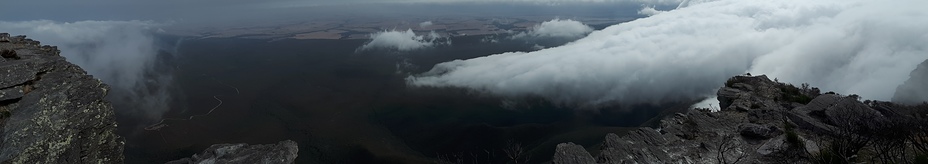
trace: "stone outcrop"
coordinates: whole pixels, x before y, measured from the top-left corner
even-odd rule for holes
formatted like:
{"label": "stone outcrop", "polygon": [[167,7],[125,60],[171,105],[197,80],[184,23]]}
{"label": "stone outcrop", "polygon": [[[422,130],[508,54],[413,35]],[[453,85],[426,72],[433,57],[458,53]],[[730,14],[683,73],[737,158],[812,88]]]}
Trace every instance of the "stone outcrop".
{"label": "stone outcrop", "polygon": [[[725,86],[718,91],[721,110],[716,112],[705,109],[696,109],[676,114],[663,119],[659,128],[641,128],[622,136],[610,134],[605,137],[595,163],[781,163],[811,160],[822,150],[826,136],[840,135],[849,132],[868,132],[868,134],[848,134],[855,137],[870,135],[882,128],[877,122],[885,122],[898,119],[889,117],[886,113],[899,113],[896,105],[872,106],[858,100],[857,96],[842,96],[834,94],[819,94],[817,88],[810,88],[806,85],[799,87],[773,81],[765,76],[739,76],[729,79]],[[554,159],[582,159],[587,152],[574,146],[564,146],[558,145]],[[871,104],[878,105],[885,102],[867,102]],[[901,118],[903,114],[893,114]],[[868,129],[858,131],[849,129]],[[833,141],[841,140],[829,138]]]}
{"label": "stone outcrop", "polygon": [[928,99],[928,60],[926,60],[918,65],[917,68],[910,73],[910,78],[905,82],[901,85],[897,87],[896,91],[892,100],[893,102],[907,104],[916,104],[925,103]]}
{"label": "stone outcrop", "polygon": [[594,164],[595,162],[594,158],[587,152],[585,150],[582,145],[577,145],[573,143],[561,143],[557,145],[555,154],[553,158],[552,162],[556,164]]}
{"label": "stone outcrop", "polygon": [[123,139],[115,134],[117,124],[114,119],[114,110],[110,104],[103,99],[108,89],[107,85],[89,75],[79,67],[68,62],[62,57],[56,47],[44,45],[23,36],[11,36],[5,33],[0,33],[0,84],[0,163],[123,163]]}
{"label": "stone outcrop", "polygon": [[220,144],[212,145],[201,153],[191,156],[193,157],[167,162],[170,164],[187,164],[212,163],[235,164],[288,164],[293,163],[297,156],[298,151],[298,147],[296,142],[288,140],[273,144],[259,145],[237,144]]}

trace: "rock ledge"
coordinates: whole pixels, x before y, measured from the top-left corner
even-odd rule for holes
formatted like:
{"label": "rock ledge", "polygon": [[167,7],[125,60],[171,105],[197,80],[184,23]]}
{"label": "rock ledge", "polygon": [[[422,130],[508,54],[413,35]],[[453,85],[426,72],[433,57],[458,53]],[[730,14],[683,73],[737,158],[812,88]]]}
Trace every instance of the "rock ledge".
{"label": "rock ledge", "polygon": [[117,124],[114,119],[114,110],[111,104],[103,99],[109,89],[107,85],[89,75],[79,67],[66,61],[64,57],[59,56],[60,51],[54,46],[41,45],[40,42],[28,39],[24,36],[11,36],[6,33],[0,33],[0,87],[0,139],[0,163],[122,163],[124,140],[115,133]]}

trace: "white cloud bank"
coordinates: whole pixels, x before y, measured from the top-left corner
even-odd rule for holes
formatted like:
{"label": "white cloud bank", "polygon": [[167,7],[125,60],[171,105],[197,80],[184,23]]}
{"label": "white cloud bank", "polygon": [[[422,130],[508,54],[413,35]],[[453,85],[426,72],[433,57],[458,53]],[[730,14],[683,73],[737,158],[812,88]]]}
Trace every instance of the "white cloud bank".
{"label": "white cloud bank", "polygon": [[419,24],[420,28],[425,28],[433,25],[433,22],[431,21],[425,21],[427,22],[422,22]]}
{"label": "white cloud bank", "polygon": [[928,5],[928,1],[914,0],[880,1],[854,0],[821,0],[817,1],[797,0],[723,0],[696,4],[650,17],[612,26],[566,45],[532,52],[512,52],[465,60],[459,60],[438,64],[428,72],[406,79],[413,86],[464,87],[504,96],[517,96],[532,95],[545,97],[557,102],[591,106],[613,103],[653,103],[686,99],[712,95],[731,76],[747,72],[779,78],[781,82],[801,83],[806,82],[824,89],[848,94],[857,93],[869,99],[889,100],[895,88],[905,80],[918,63],[928,58],[928,11],[922,7]]}
{"label": "white cloud bank", "polygon": [[651,16],[659,14],[666,11],[664,11],[658,10],[650,6],[645,6],[647,7],[644,7],[640,10],[638,12],[639,15]]}
{"label": "white cloud bank", "polygon": [[124,99],[137,106],[124,112],[139,115],[151,120],[158,119],[167,109],[169,95],[166,86],[171,77],[163,74],[158,74],[153,72],[158,50],[152,33],[157,24],[145,21],[83,21],[67,23],[48,21],[37,21],[9,22],[0,21],[0,32],[7,32],[13,35],[26,35],[45,44],[57,46],[61,50],[61,54],[70,62],[79,66],[95,77],[110,85],[113,89],[108,98]]}
{"label": "white cloud bank", "polygon": [[578,21],[573,20],[569,19],[555,19],[553,20],[545,21],[540,24],[535,26],[529,31],[513,35],[513,39],[520,38],[525,38],[529,37],[538,38],[551,38],[574,39],[581,38],[593,31],[593,28]]}
{"label": "white cloud bank", "polygon": [[450,40],[444,39],[439,34],[432,32],[427,35],[417,35],[410,29],[403,31],[399,31],[393,30],[380,32],[371,34],[371,41],[360,47],[359,50],[382,49],[405,51],[414,50],[434,46],[440,44],[450,44]]}

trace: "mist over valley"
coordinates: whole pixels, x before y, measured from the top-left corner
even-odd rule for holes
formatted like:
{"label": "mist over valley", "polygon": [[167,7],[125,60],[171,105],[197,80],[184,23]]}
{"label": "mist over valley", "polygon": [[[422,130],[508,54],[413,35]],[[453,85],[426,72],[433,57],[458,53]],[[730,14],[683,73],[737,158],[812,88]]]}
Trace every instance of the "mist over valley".
{"label": "mist over valley", "polygon": [[[843,127],[835,124],[834,106],[875,110],[888,120],[919,120],[928,90],[923,84],[928,54],[928,20],[921,1],[878,2],[874,1],[724,0],[630,0],[602,1],[568,0],[531,1],[483,0],[433,1],[331,1],[321,0],[268,2],[232,1],[94,2],[56,2],[48,7],[61,10],[27,15],[9,14],[37,10],[40,2],[17,2],[24,7],[0,11],[0,32],[14,35],[2,37],[5,68],[36,61],[28,56],[40,52],[21,45],[52,45],[64,59],[105,84],[103,101],[112,105],[115,133],[124,141],[119,160],[126,163],[201,162],[205,160],[226,160],[217,150],[227,143],[247,143],[245,153],[285,152],[281,154],[246,155],[260,159],[277,159],[279,155],[297,163],[548,163],[667,162],[673,154],[627,155],[635,149],[671,152],[691,149],[669,147],[718,138],[742,142],[734,147],[758,149],[746,158],[759,161],[779,159],[760,149],[774,141],[785,142],[799,125],[801,139],[819,139],[816,130]],[[9,130],[0,131],[5,137],[0,160],[34,161],[13,137],[27,118],[15,110],[31,98],[5,98],[8,89],[17,88],[26,96],[40,79],[2,87],[0,111],[10,113]],[[723,157],[689,162],[727,162],[726,154],[719,150]],[[732,140],[727,133],[742,136]],[[902,145],[919,145],[914,140]],[[45,87],[53,89],[77,87]]]}

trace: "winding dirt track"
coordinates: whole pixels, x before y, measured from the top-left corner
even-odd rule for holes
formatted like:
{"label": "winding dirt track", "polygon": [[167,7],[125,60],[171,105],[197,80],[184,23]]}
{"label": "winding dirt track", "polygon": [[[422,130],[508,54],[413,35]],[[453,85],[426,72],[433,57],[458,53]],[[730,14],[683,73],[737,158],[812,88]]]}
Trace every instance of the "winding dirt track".
{"label": "winding dirt track", "polygon": [[[206,116],[212,113],[213,112],[223,104],[223,101],[218,97],[221,96],[225,96],[223,95],[214,95],[213,98],[217,100],[219,103],[205,114],[196,115],[192,115],[187,118],[165,118],[161,120],[157,123],[151,125],[144,128],[146,130],[160,130],[160,129],[168,126],[168,124],[164,121],[169,120],[188,121],[193,119],[197,117],[201,117]],[[235,89],[236,93],[236,94],[240,94],[240,92],[238,88],[225,84],[217,80],[212,79],[221,84],[229,87]]]}

